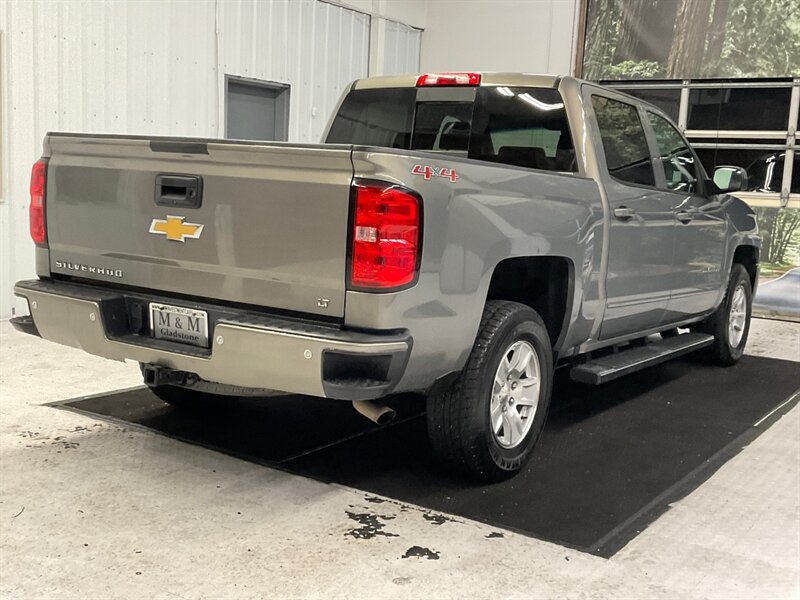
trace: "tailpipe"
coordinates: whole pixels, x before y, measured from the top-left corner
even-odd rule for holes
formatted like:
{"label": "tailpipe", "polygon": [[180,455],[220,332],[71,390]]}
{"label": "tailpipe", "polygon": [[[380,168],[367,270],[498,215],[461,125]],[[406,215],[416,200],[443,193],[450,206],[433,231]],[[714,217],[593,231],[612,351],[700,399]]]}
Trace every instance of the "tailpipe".
{"label": "tailpipe", "polygon": [[393,421],[396,415],[396,411],[388,406],[369,400],[351,401],[355,410],[373,422],[379,425],[384,425]]}

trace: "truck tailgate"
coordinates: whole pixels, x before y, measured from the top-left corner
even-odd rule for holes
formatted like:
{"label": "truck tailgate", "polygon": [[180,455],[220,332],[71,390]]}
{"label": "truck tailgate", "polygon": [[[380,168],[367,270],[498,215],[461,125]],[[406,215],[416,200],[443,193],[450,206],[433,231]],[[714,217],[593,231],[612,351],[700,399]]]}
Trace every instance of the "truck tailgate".
{"label": "truck tailgate", "polygon": [[[50,150],[46,197],[46,222],[52,273],[158,291],[336,317],[344,315],[346,251],[350,186],[353,172],[350,148],[218,141],[175,141],[170,139],[50,134],[45,145]],[[201,181],[202,191],[198,207],[173,204],[184,193],[183,182]]]}

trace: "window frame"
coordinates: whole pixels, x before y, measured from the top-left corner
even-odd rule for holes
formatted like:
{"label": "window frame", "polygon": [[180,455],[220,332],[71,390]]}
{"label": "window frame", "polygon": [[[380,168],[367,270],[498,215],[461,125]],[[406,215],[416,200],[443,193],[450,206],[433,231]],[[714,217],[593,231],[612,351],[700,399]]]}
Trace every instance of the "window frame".
{"label": "window frame", "polygon": [[561,170],[543,169],[484,159],[473,156],[468,154],[467,159],[481,163],[481,164],[500,165],[506,168],[522,169],[528,171],[558,175],[583,176],[580,161],[578,159],[578,145],[576,141],[575,126],[574,128],[569,116],[569,111],[564,96],[558,88],[549,88],[541,86],[523,85],[501,86],[478,86],[473,103],[473,112],[470,135],[470,150],[474,133],[475,113],[479,105],[479,98],[478,94],[482,93],[481,90],[495,89],[499,87],[503,87],[529,91],[543,89],[553,89],[559,96],[564,106],[564,117],[575,160],[575,166],[573,170]]}
{"label": "window frame", "polygon": [[[651,149],[651,158],[656,176],[656,188],[662,191],[677,194],[690,194],[694,196],[706,197],[708,190],[707,182],[708,176],[696,152],[676,123],[669,118],[663,111],[652,105],[640,105],[640,110],[644,117],[644,122]],[[658,144],[658,139],[654,129],[646,113],[660,117],[670,124],[688,149],[695,161],[696,172],[696,189],[691,192],[671,189],[667,187],[666,173],[661,158],[662,154]]]}
{"label": "window frame", "polygon": [[[621,99],[612,93],[607,93],[601,88],[592,88],[588,91],[593,125],[597,135],[598,149],[602,154],[604,174],[617,183],[621,185],[651,190],[662,190],[658,187],[659,175],[659,169],[656,169],[653,152],[654,146],[652,132],[643,117],[643,107],[641,103],[627,98]],[[592,100],[595,96],[603,98],[633,107],[636,111],[637,117],[642,128],[648,152],[648,161],[653,172],[654,185],[630,182],[613,175],[609,169],[601,130]],[[660,176],[665,181],[663,169]]]}

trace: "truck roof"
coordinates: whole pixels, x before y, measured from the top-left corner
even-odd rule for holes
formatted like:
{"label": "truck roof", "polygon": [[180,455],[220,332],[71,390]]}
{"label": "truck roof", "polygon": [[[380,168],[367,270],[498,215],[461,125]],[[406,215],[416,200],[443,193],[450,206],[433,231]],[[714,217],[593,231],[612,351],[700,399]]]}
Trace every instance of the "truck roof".
{"label": "truck roof", "polygon": [[[473,72],[481,75],[480,86],[504,86],[557,87],[560,81],[566,77],[556,75],[504,72]],[[354,82],[352,89],[396,88],[401,87],[415,87],[420,74],[407,74],[392,76],[382,76],[359,79]]]}

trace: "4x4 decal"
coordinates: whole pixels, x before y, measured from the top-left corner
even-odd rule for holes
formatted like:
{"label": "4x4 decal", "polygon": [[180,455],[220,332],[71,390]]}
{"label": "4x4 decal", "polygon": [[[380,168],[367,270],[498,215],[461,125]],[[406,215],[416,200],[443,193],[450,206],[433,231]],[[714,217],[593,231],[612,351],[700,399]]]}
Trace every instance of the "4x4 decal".
{"label": "4x4 decal", "polygon": [[415,165],[412,169],[412,174],[418,175],[422,175],[425,180],[430,180],[433,176],[447,178],[452,182],[457,182],[458,176],[454,169],[445,167],[434,167],[426,165]]}

